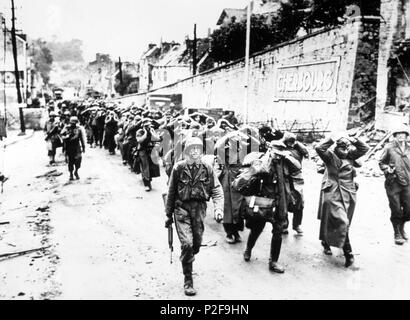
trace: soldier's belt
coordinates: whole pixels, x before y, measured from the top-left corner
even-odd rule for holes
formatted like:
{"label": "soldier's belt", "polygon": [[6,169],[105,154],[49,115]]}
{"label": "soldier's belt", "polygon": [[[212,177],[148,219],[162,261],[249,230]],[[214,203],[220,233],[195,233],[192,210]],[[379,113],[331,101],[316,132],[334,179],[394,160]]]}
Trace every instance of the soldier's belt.
{"label": "soldier's belt", "polygon": [[274,199],[262,197],[254,196],[246,196],[245,199],[246,202],[249,207],[252,208],[256,207],[261,208],[271,208],[275,207],[276,203],[276,202]]}

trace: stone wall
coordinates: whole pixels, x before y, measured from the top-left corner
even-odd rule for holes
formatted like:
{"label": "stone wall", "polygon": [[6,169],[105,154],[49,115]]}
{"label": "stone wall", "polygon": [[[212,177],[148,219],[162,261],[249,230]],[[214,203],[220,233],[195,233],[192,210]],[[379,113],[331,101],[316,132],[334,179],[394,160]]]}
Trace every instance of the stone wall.
{"label": "stone wall", "polygon": [[[377,67],[377,54],[372,56],[370,63],[364,64],[362,59],[369,59],[369,42],[372,37],[377,37],[379,23],[378,19],[363,20],[356,18],[342,26],[296,39],[264,52],[251,56],[250,63],[249,99],[248,117],[250,122],[262,122],[276,119],[278,124],[297,121],[301,123],[319,123],[331,130],[347,129],[349,120],[352,124],[356,120],[351,115],[356,106],[364,103],[375,92],[375,72],[368,78],[360,77],[360,73],[369,68],[372,73]],[[244,61],[241,60],[155,90],[155,94],[182,94],[183,106],[189,108],[222,108],[235,111],[239,118],[244,114],[245,91],[244,86]],[[323,74],[332,75],[334,93],[326,98],[304,86],[304,74],[312,75],[321,71],[322,77],[317,76],[315,87],[323,89],[324,85]],[[124,103],[135,101],[140,104],[146,96],[142,94],[123,98]],[[281,68],[292,70],[289,78],[279,78]],[[335,67],[335,74],[325,70],[329,66]],[[284,90],[279,81],[285,81],[288,85]],[[297,76],[299,71],[299,82],[293,78],[292,72]],[[352,93],[356,96],[352,102]],[[366,91],[370,85],[370,92]],[[303,69],[309,70],[301,73]],[[288,84],[294,80],[293,85]],[[278,99],[278,86],[280,93]]]}

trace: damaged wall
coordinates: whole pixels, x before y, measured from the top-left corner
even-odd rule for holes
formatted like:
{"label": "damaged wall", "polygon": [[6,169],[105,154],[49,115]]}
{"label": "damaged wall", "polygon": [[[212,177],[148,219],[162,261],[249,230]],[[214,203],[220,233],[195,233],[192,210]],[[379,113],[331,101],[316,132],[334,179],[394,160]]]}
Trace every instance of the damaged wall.
{"label": "damaged wall", "polygon": [[397,52],[399,48],[408,46],[410,39],[410,0],[381,0],[381,15],[383,18],[380,27],[379,57],[378,62],[377,87],[376,114],[376,128],[383,130],[390,121],[386,117],[384,110],[386,106],[393,105],[397,106],[403,103],[407,98],[409,91],[409,84],[403,72],[397,62]]}

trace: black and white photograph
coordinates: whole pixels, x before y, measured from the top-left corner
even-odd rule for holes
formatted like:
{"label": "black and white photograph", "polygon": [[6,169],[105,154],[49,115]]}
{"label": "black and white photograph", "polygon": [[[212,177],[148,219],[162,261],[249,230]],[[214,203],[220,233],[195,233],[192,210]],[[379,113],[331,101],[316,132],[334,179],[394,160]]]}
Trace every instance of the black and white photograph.
{"label": "black and white photograph", "polygon": [[410,0],[0,0],[0,300],[155,300],[160,306],[151,310],[154,317],[246,316],[252,314],[252,301],[313,300],[410,300],[410,101]]}

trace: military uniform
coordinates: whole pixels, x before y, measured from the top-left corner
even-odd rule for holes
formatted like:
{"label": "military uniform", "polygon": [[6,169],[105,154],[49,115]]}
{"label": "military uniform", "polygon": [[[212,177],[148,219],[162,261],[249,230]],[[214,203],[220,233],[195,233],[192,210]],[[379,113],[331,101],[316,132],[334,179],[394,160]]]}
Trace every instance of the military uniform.
{"label": "military uniform", "polygon": [[[296,136],[292,133],[287,132],[284,134],[283,141],[286,146],[286,150],[290,153],[293,158],[297,160],[300,164],[300,169],[293,171],[287,173],[289,179],[292,198],[291,202],[289,206],[288,211],[293,213],[292,228],[300,235],[304,233],[300,227],[302,223],[304,204],[303,187],[304,189],[304,181],[302,173],[302,164],[303,158],[308,158],[309,154],[305,146],[301,143],[296,140]],[[285,232],[286,234],[289,222],[288,219],[285,228]],[[293,143],[293,146],[289,145]]]}
{"label": "military uniform", "polygon": [[[348,232],[350,228],[351,223],[355,209],[358,185],[354,180],[356,173],[354,166],[355,160],[366,154],[369,148],[367,144],[358,139],[352,139],[351,143],[356,148],[352,149],[347,148],[343,138],[336,141],[336,147],[333,151],[328,149],[333,145],[334,141],[330,138],[324,140],[316,146],[315,150],[326,166],[322,183],[319,204],[318,217],[321,221],[319,238],[322,242],[326,254],[331,254],[329,246],[343,248],[346,261],[345,267],[349,267],[354,261]],[[346,154],[342,155],[338,152],[338,148],[347,149]]]}
{"label": "military uniform", "polygon": [[[81,166],[82,158],[82,154],[85,150],[85,144],[84,133],[81,127],[77,126],[73,127],[67,127],[63,133],[63,138],[65,142],[66,148],[66,153],[68,160],[68,166],[70,174],[70,180],[74,179],[73,178],[73,170],[77,179],[79,179],[78,171]],[[77,117],[72,117],[70,120],[71,123],[77,123],[78,121]]]}
{"label": "military uniform", "polygon": [[[145,188],[146,191],[150,191],[152,187],[151,184],[152,178],[160,177],[160,168],[158,162],[159,159],[157,155],[156,142],[158,142],[162,139],[156,135],[152,127],[145,127],[137,131],[137,139],[138,143],[136,152],[136,156],[139,162],[140,166],[140,170]],[[149,123],[149,121],[145,120],[145,124]],[[144,122],[141,124],[144,125]]]}
{"label": "military uniform", "polygon": [[284,157],[272,154],[269,164],[269,172],[259,176],[254,187],[255,191],[251,191],[252,196],[245,196],[246,206],[245,214],[246,222],[246,227],[250,229],[246,249],[244,253],[244,261],[250,261],[252,249],[263,230],[267,222],[272,223],[272,233],[269,263],[269,269],[278,273],[283,273],[284,269],[278,263],[282,241],[282,233],[287,220],[287,213],[290,197],[290,185],[284,173],[290,168],[297,167],[298,163],[293,157],[289,156]]}
{"label": "military uniform", "polygon": [[[214,203],[215,209],[222,211],[224,200],[222,187],[212,167],[201,160],[195,162],[188,159],[176,163],[170,176],[169,187],[166,204],[166,213],[169,222],[175,221],[176,228],[179,239],[181,243],[181,254],[180,259],[183,269],[185,289],[193,288],[192,271],[192,264],[195,259],[195,255],[199,252],[201,246],[204,229],[204,219],[206,214],[207,202],[212,198]],[[186,149],[191,146],[187,142]]]}
{"label": "military uniform", "polygon": [[410,221],[410,145],[407,141],[409,134],[408,127],[403,125],[392,132],[394,135],[401,132],[406,134],[407,138],[401,145],[399,141],[393,141],[386,145],[379,160],[380,169],[384,172],[386,178],[385,183],[385,187],[391,212],[390,220],[393,226],[394,232],[395,243],[399,245],[403,244],[408,237],[404,229],[405,223]]}
{"label": "military uniform", "polygon": [[[54,163],[55,163],[55,159],[56,151],[57,148],[62,146],[62,142],[59,133],[60,133],[60,129],[59,124],[57,121],[53,120],[53,121],[50,120],[46,122],[44,130],[46,134],[46,136],[45,140],[47,141],[48,145],[48,154],[50,161],[50,165]],[[51,114],[50,112],[50,117],[55,117],[58,115],[54,112],[52,112]]]}

